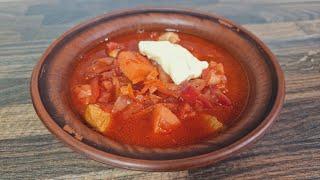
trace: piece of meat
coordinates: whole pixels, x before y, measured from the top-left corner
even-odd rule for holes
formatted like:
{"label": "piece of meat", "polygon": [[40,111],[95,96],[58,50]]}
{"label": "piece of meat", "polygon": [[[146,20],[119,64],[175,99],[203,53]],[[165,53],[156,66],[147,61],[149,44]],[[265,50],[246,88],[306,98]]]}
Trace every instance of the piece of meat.
{"label": "piece of meat", "polygon": [[181,93],[181,96],[183,100],[192,105],[195,104],[198,99],[199,93],[194,87],[190,86],[185,86],[187,87],[184,87]]}
{"label": "piece of meat", "polygon": [[188,103],[183,103],[185,104],[179,105],[178,110],[178,114],[176,115],[180,118],[178,119],[184,119],[188,118],[193,117],[197,114],[196,113],[193,109]]}
{"label": "piece of meat", "polygon": [[217,63],[213,61],[212,60],[209,64],[209,66],[207,69],[203,70],[201,78],[206,81],[206,85],[225,85],[227,81],[227,79],[224,73],[224,69],[222,64],[221,63]]}
{"label": "piece of meat", "polygon": [[95,103],[100,95],[100,91],[99,80],[96,76],[95,78],[91,79],[89,84],[78,85],[75,87],[72,90],[76,97],[79,101],[81,104],[86,105],[90,103],[92,104]]}
{"label": "piece of meat", "polygon": [[110,41],[111,42],[107,42],[106,45],[108,50],[111,51],[115,49],[119,49],[124,47],[118,43]]}
{"label": "piece of meat", "polygon": [[160,36],[159,36],[158,40],[161,41],[170,41],[172,43],[178,43],[180,40],[179,35],[177,33],[171,32],[166,32],[164,33]]}
{"label": "piece of meat", "polygon": [[113,90],[113,85],[111,81],[105,80],[106,81],[102,81],[102,85],[104,89],[108,92],[111,92],[112,88]]}
{"label": "piece of meat", "polygon": [[84,98],[89,97],[92,95],[91,86],[89,84],[85,84],[83,85],[79,85],[74,88],[74,92],[75,92],[78,98]]}
{"label": "piece of meat", "polygon": [[121,93],[120,90],[120,83],[117,77],[112,77],[112,82],[114,89],[114,93],[116,97],[119,97]]}
{"label": "piece of meat", "polygon": [[89,104],[90,100],[90,98],[92,94],[91,86],[89,84],[85,84],[83,85],[79,85],[73,88],[73,90],[72,90],[76,97],[80,103],[85,105]]}
{"label": "piece of meat", "polygon": [[120,44],[115,42],[109,42],[106,44],[107,48],[107,54],[111,57],[116,58],[121,50],[124,49],[123,45]]}
{"label": "piece of meat", "polygon": [[232,104],[231,100],[224,94],[221,92],[217,94],[218,98],[218,102],[222,105],[227,106],[231,106]]}
{"label": "piece of meat", "polygon": [[124,109],[121,114],[122,114],[122,118],[125,119],[132,119],[141,118],[141,116],[135,116],[137,115],[142,112],[143,112],[145,108],[144,107],[142,103],[138,102],[133,102]]}
{"label": "piece of meat", "polygon": [[100,76],[101,80],[111,80],[112,78],[112,77],[116,76],[115,68],[117,68],[114,66],[113,65],[114,69],[112,69],[109,71],[104,72],[100,73]]}
{"label": "piece of meat", "polygon": [[87,73],[90,74],[99,74],[103,72],[111,70],[113,67],[111,66],[114,60],[112,59],[114,58],[107,57],[103,57],[105,58],[101,58],[94,60],[91,66],[89,66],[88,71]]}
{"label": "piece of meat", "polygon": [[140,111],[133,114],[132,115],[130,118],[133,119],[138,119],[143,117],[147,115],[153,111],[154,107],[152,104],[151,106],[145,107],[140,110]]}
{"label": "piece of meat", "polygon": [[174,130],[181,125],[181,123],[180,121],[174,113],[170,111],[167,107],[161,104],[157,104],[154,108],[152,117],[153,121],[153,129],[154,133],[160,134],[164,134],[172,132]]}
{"label": "piece of meat", "polygon": [[163,102],[164,103],[160,103],[169,109],[170,111],[174,113],[178,111],[178,107],[177,104],[173,103]]}
{"label": "piece of meat", "polygon": [[127,96],[119,96],[116,100],[113,107],[112,112],[112,113],[116,113],[121,111],[125,109],[126,107],[132,103],[132,100]]}
{"label": "piece of meat", "polygon": [[200,92],[205,88],[206,84],[205,80],[201,79],[191,79],[193,80],[190,80],[186,83],[189,85],[193,87],[199,91]]}
{"label": "piece of meat", "polygon": [[141,91],[142,94],[148,91],[148,89],[150,93],[155,93],[153,92],[158,91],[164,94],[169,96],[178,97],[179,95],[177,91],[177,86],[172,83],[165,83],[161,81],[156,79],[157,80],[152,80],[146,81],[144,82],[144,86],[142,90]]}
{"label": "piece of meat", "polygon": [[101,93],[100,96],[97,101],[101,103],[108,103],[110,101],[111,97],[111,93],[109,92],[105,92],[105,91]]}
{"label": "piece of meat", "polygon": [[193,106],[201,104],[204,108],[212,108],[212,104],[210,103],[210,99],[206,98],[203,94],[201,94],[195,87],[188,85],[185,87],[184,87],[181,93],[181,96],[183,100]]}
{"label": "piece of meat", "polygon": [[102,63],[109,66],[112,65],[115,59],[114,58],[106,57],[102,57],[104,58],[99,58],[94,61],[94,62],[98,63]]}
{"label": "piece of meat", "polygon": [[90,99],[90,103],[96,103],[97,100],[100,95],[100,91],[99,80],[96,76],[96,78],[93,78],[90,82],[91,90],[92,94]]}
{"label": "piece of meat", "polygon": [[216,100],[216,104],[217,103],[224,106],[231,106],[232,104],[231,100],[224,94],[222,93],[220,89],[215,86],[211,85],[210,88],[211,95],[213,98],[214,96]]}
{"label": "piece of meat", "polygon": [[122,51],[118,56],[117,60],[119,65],[119,67],[122,72],[133,84],[135,84],[142,81],[146,79],[146,78],[150,73],[155,71],[155,67],[150,63],[148,59],[141,55],[137,52],[131,51]]}

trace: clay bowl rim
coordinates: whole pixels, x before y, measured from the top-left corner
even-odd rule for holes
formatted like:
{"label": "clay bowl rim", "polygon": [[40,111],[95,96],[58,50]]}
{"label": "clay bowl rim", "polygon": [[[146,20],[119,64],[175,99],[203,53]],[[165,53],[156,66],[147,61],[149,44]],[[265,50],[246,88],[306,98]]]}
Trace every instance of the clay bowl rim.
{"label": "clay bowl rim", "polygon": [[[201,167],[214,163],[229,157],[255,141],[265,133],[265,132],[276,119],[279,114],[284,102],[285,94],[285,82],[283,73],[276,57],[262,41],[253,34],[241,26],[225,18],[212,13],[208,13],[200,11],[196,11],[184,8],[161,8],[145,7],[143,8],[137,8],[121,10],[103,14],[88,20],[77,25],[65,32],[48,47],[34,68],[31,78],[30,87],[32,101],[36,112],[47,129],[59,139],[74,150],[87,156],[97,161],[116,167],[136,170],[151,171],[173,171]],[[163,11],[184,12],[188,13],[199,14],[210,17],[214,17],[222,22],[237,28],[255,41],[259,45],[269,58],[268,59],[275,70],[277,79],[277,90],[274,104],[266,118],[253,130],[243,137],[235,142],[218,150],[204,154],[179,159],[163,160],[147,160],[130,158],[104,152],[75,139],[62,129],[50,116],[41,100],[40,93],[38,87],[38,80],[40,76],[42,66],[48,56],[54,47],[68,35],[84,26],[88,25],[105,17],[129,13],[147,11]]]}

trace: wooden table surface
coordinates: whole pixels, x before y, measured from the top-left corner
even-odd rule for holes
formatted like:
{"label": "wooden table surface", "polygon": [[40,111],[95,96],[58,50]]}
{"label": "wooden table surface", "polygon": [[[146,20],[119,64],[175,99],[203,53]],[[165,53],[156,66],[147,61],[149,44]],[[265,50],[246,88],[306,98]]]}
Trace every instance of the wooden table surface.
{"label": "wooden table surface", "polygon": [[[95,0],[91,1],[81,0],[31,0],[27,1],[17,0],[1,0],[0,5],[0,179],[31,179],[36,178],[47,179],[139,179],[285,179],[311,179],[320,178],[320,1],[278,0],[264,0],[259,2],[254,0],[204,0],[192,1],[170,0],[157,1],[133,0],[121,0],[117,1],[107,0]],[[200,10],[216,13],[231,19],[247,28],[259,37],[268,45],[278,58],[286,77],[286,99],[284,107],[278,120],[262,139],[245,151],[219,163],[208,167],[189,171],[154,173],[124,170],[107,166],[89,159],[84,156],[74,152],[59,141],[47,130],[36,115],[32,106],[29,91],[29,84],[32,68],[49,44],[63,32],[76,24],[96,15],[116,9],[139,6],[146,5],[189,7]]]}

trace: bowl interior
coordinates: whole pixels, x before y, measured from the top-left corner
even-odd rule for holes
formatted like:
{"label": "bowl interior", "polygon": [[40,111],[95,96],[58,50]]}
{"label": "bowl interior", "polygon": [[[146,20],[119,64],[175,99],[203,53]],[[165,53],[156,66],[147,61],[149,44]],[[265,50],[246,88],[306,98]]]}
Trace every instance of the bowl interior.
{"label": "bowl interior", "polygon": [[[241,28],[234,25],[228,21],[217,17],[184,11],[162,10],[140,10],[109,15],[100,17],[76,27],[64,34],[44,56],[38,81],[38,87],[42,103],[54,122],[62,128],[67,125],[74,129],[75,132],[83,137],[81,142],[104,152],[108,153],[136,159],[153,160],[169,160],[189,157],[203,154],[219,150],[232,144],[246,135],[257,127],[266,117],[270,113],[271,109],[274,105],[277,94],[278,86],[278,79],[274,65],[269,56],[261,45]],[[76,57],[77,57],[105,38],[119,35],[140,30],[165,30],[167,29],[174,29],[186,33],[192,34],[211,41],[225,49],[237,60],[239,61],[247,73],[250,91],[247,105],[235,124],[219,136],[196,144],[181,147],[161,149],[159,148],[148,148],[137,146],[121,144],[98,133],[86,126],[82,121],[80,116],[73,110],[69,100],[69,89],[67,85],[69,75],[73,69]],[[73,132],[68,136],[74,136]]]}

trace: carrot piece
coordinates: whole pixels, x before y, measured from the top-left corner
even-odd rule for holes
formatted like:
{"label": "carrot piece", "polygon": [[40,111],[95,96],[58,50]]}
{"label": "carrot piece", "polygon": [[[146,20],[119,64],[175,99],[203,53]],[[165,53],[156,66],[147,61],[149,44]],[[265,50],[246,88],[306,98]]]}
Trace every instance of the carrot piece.
{"label": "carrot piece", "polygon": [[146,79],[148,80],[152,80],[157,79],[157,77],[159,74],[156,68],[154,68],[153,71],[152,71],[147,75]]}
{"label": "carrot piece", "polygon": [[119,66],[120,69],[130,81],[134,84],[135,84],[144,80],[151,72],[156,71],[154,66],[143,56],[136,52],[130,51],[123,51],[121,52],[120,52],[117,59]]}
{"label": "carrot piece", "polygon": [[127,95],[131,98],[134,99],[135,98],[134,94],[133,89],[130,83],[126,86],[122,86],[120,89],[121,96],[122,95]]}
{"label": "carrot piece", "polygon": [[142,88],[140,92],[142,93],[140,94],[143,94],[147,92],[151,86],[147,84],[145,84],[143,88]]}
{"label": "carrot piece", "polygon": [[128,91],[128,96],[132,98],[136,98],[135,97],[131,83],[130,85],[129,83],[127,87]]}

